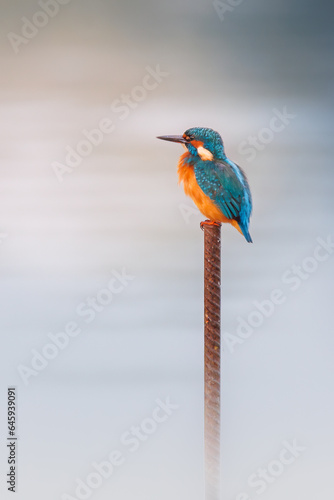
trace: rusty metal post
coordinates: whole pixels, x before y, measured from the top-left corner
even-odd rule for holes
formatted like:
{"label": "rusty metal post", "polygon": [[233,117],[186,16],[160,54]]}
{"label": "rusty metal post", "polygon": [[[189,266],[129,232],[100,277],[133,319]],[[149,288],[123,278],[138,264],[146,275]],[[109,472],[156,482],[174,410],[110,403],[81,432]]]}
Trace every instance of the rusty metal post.
{"label": "rusty metal post", "polygon": [[204,348],[205,371],[204,378],[205,390],[204,427],[205,471],[205,500],[220,500],[220,332],[221,262],[221,226],[217,224],[211,224],[207,221],[200,225],[204,230],[204,333],[205,337]]}

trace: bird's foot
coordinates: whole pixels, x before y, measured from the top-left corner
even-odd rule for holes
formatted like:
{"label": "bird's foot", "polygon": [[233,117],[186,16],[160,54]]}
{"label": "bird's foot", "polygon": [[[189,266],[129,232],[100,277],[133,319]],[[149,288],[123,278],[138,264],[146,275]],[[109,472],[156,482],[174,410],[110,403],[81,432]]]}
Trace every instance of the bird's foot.
{"label": "bird's foot", "polygon": [[221,225],[221,223],[209,220],[205,220],[200,223],[200,226],[203,231],[204,227],[205,226],[215,226],[220,227]]}

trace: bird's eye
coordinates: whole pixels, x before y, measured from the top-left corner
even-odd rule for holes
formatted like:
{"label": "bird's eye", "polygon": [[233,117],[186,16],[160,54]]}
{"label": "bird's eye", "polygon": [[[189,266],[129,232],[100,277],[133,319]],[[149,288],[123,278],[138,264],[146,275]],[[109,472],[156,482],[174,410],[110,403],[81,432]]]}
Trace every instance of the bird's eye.
{"label": "bird's eye", "polygon": [[188,143],[189,142],[194,139],[194,136],[186,136],[185,139]]}

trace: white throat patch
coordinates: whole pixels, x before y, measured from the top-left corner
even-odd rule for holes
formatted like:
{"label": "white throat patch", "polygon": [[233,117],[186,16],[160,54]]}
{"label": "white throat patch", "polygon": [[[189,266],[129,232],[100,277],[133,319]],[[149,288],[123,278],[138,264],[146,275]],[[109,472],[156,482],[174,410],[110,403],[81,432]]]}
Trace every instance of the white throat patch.
{"label": "white throat patch", "polygon": [[211,161],[213,158],[213,154],[208,150],[202,146],[199,146],[197,149],[197,151],[200,157],[203,161]]}

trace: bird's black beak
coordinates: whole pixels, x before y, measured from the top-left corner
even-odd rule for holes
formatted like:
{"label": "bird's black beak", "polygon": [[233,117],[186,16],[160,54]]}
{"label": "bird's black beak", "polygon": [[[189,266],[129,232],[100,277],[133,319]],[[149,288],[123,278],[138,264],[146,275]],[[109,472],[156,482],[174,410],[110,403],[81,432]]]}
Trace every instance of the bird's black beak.
{"label": "bird's black beak", "polygon": [[186,141],[183,136],[177,135],[168,135],[164,136],[159,136],[156,138],[168,141],[175,142],[185,144],[189,141]]}

